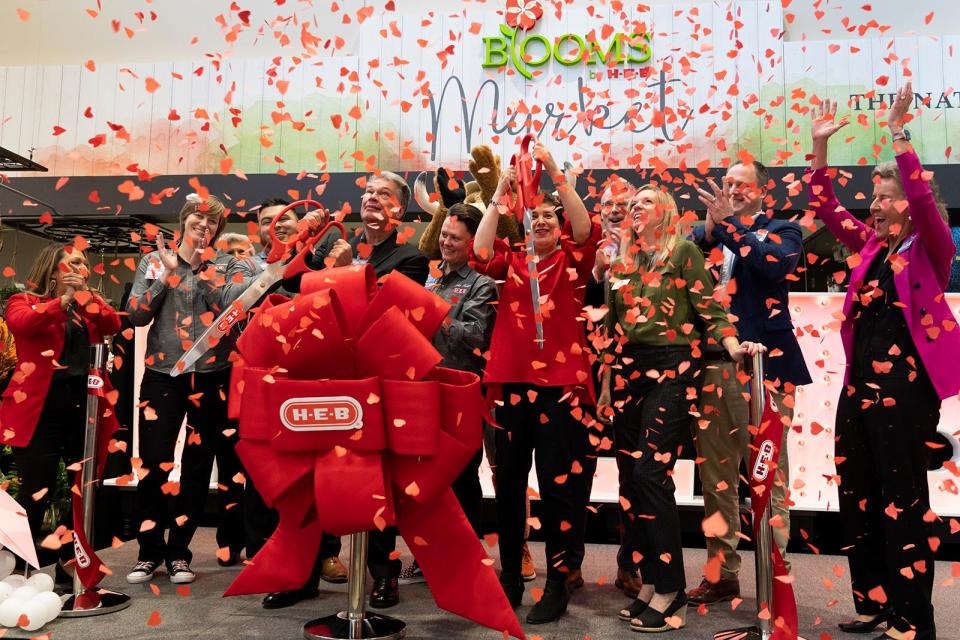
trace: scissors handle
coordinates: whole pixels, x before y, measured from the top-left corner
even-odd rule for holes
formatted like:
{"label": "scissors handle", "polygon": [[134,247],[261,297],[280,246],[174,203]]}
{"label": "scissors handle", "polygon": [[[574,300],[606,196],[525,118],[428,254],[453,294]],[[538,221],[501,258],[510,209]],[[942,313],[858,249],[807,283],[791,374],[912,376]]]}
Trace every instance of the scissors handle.
{"label": "scissors handle", "polygon": [[344,228],[341,223],[335,220],[331,220],[318,231],[310,236],[296,256],[288,263],[284,269],[283,276],[284,279],[292,277],[308,271],[309,267],[306,264],[306,260],[313,252],[316,245],[325,234],[332,228],[339,230],[342,238],[346,241],[347,236]]}
{"label": "scissors handle", "polygon": [[324,210],[323,206],[318,202],[308,199],[296,201],[286,206],[275,216],[270,225],[269,230],[271,241],[271,248],[267,258],[268,263],[276,262],[283,259],[291,249],[295,247],[297,242],[301,242],[309,236],[309,232],[305,231],[300,232],[292,239],[284,243],[278,241],[275,230],[277,223],[290,211],[301,205],[309,206],[317,209]]}
{"label": "scissors handle", "polygon": [[543,166],[539,159],[535,160],[529,150],[529,146],[535,139],[534,134],[526,134],[521,142],[519,153],[513,155],[510,164],[516,169],[518,186],[517,200],[514,207],[514,213],[518,218],[522,218],[524,209],[532,207],[539,189]]}

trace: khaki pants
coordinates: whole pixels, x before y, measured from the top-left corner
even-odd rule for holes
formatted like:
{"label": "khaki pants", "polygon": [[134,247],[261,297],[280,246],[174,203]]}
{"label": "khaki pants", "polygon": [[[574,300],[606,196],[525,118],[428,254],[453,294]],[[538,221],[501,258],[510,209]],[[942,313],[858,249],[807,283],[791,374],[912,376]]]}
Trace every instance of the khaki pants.
{"label": "khaki pants", "polygon": [[[705,538],[709,558],[722,556],[721,579],[737,578],[742,560],[736,550],[741,524],[739,510],[738,487],[740,481],[739,464],[743,458],[749,463],[749,410],[743,387],[737,380],[735,364],[726,362],[709,362],[704,365],[704,385],[700,400],[701,420],[693,422],[693,435],[700,461],[699,468],[704,500],[705,518],[719,511],[728,526],[727,535]],[[773,539],[786,559],[786,546],[789,539],[789,510],[787,506],[787,495],[789,469],[787,445],[789,429],[793,415],[792,398],[785,403],[783,393],[773,393],[773,399],[786,422],[772,495],[772,513],[783,521],[783,527],[773,527]]]}

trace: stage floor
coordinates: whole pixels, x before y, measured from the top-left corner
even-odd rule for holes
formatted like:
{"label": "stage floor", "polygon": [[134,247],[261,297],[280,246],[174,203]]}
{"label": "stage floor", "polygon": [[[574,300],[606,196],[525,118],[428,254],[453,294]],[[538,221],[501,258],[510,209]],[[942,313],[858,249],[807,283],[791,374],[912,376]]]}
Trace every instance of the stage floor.
{"label": "stage floor", "polygon": [[[200,528],[193,545],[195,558],[192,566],[199,576],[183,596],[164,574],[157,575],[151,583],[160,589],[156,596],[149,585],[128,585],[123,578],[136,559],[136,542],[103,551],[101,557],[115,574],[104,579],[103,586],[120,590],[134,597],[131,607],[121,612],[97,617],[55,621],[33,634],[10,629],[3,638],[29,638],[50,632],[50,640],[116,640],[150,638],[213,640],[260,638],[300,640],[303,621],[338,611],[346,605],[346,585],[321,584],[321,597],[283,610],[262,610],[258,596],[223,598],[222,593],[240,569],[217,567],[213,529]],[[614,613],[629,601],[612,585],[615,574],[615,546],[590,544],[584,568],[585,586],[572,597],[568,614],[558,622],[542,626],[523,625],[528,637],[538,636],[544,640],[601,640],[634,636]],[[853,615],[846,558],[832,556],[792,555],[802,636],[810,640],[851,637],[838,631],[836,623]],[[401,604],[385,612],[407,622],[407,638],[418,640],[439,639],[499,640],[502,635],[436,609],[426,585],[401,586]],[[689,611],[687,628],[665,635],[671,640],[706,640],[718,630],[750,625],[755,611],[752,555],[745,557],[741,580],[745,598],[735,610],[728,602],[701,612]],[[960,640],[960,577],[951,578],[951,562],[939,562],[936,568],[935,606],[940,640]],[[685,550],[686,575],[690,584],[698,583],[705,554],[704,549]],[[523,605],[517,612],[522,623],[532,603],[531,587],[543,587],[543,572],[535,582],[528,583]],[[542,543],[530,543],[539,569],[544,566]],[[411,556],[403,546],[405,565]]]}

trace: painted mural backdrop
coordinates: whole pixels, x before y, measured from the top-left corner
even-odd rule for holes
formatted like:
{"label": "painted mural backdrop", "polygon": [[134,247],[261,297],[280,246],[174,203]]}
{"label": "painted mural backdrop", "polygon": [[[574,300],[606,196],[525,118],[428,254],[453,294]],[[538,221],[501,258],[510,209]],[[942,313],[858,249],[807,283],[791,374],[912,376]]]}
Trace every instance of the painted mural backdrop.
{"label": "painted mural backdrop", "polygon": [[352,52],[318,39],[305,22],[287,58],[235,59],[218,55],[190,62],[139,64],[96,64],[0,68],[0,145],[26,155],[28,150],[55,175],[178,174],[365,171],[374,166],[413,171],[442,164],[462,169],[469,146],[483,142],[510,153],[520,132],[537,131],[558,156],[589,168],[715,166],[743,151],[771,165],[806,165],[807,111],[814,95],[849,101],[854,123],[845,142],[831,150],[835,164],[873,164],[883,148],[875,114],[885,108],[899,83],[909,76],[927,113],[914,127],[914,139],[925,163],[958,163],[960,152],[951,143],[960,131],[960,91],[952,86],[960,74],[957,52],[960,36],[884,38],[879,27],[860,26],[858,40],[784,42],[782,2],[755,1],[656,5],[647,10],[564,7],[559,18],[550,7],[529,31],[514,29],[502,13],[400,15],[390,12],[366,16]]}

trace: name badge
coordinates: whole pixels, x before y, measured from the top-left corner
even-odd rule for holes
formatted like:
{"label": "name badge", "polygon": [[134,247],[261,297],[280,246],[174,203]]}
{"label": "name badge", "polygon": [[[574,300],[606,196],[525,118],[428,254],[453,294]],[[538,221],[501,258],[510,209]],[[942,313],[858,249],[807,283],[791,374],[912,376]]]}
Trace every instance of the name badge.
{"label": "name badge", "polygon": [[145,279],[150,280],[158,280],[164,275],[165,269],[159,260],[151,260],[146,268]]}

